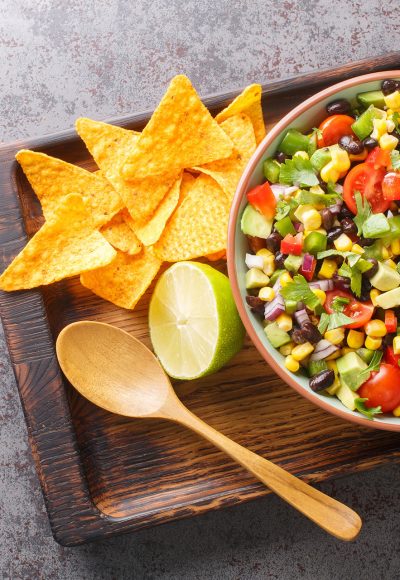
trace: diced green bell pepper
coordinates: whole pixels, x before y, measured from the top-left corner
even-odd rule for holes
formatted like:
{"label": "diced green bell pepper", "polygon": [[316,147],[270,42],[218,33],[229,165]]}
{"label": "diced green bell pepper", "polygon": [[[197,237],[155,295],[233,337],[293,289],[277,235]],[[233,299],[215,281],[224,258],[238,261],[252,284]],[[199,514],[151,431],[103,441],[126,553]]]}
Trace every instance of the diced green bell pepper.
{"label": "diced green bell pepper", "polygon": [[379,119],[384,117],[385,112],[371,105],[351,126],[353,130],[357,137],[361,140],[365,138],[370,135],[373,130],[373,119]]}
{"label": "diced green bell pepper", "polygon": [[291,220],[289,216],[287,216],[275,223],[275,228],[279,233],[282,237],[284,237],[288,234],[294,234],[297,232],[296,231]]}
{"label": "diced green bell pepper", "polygon": [[291,254],[289,254],[285,260],[284,263],[285,268],[290,272],[295,273],[297,273],[301,265],[303,260],[302,256],[298,256]]}
{"label": "diced green bell pepper", "polygon": [[271,274],[269,285],[272,286],[275,284],[278,279],[285,271],[284,269],[276,269],[272,275]]}
{"label": "diced green bell pepper", "polygon": [[285,312],[291,315],[297,310],[297,301],[293,300],[285,300]]}
{"label": "diced green bell pepper", "polygon": [[390,230],[384,237],[384,241],[385,245],[389,245],[393,240],[400,238],[400,215],[398,215],[388,218],[389,226],[390,226]]}
{"label": "diced green bell pepper", "polygon": [[326,250],[327,242],[327,236],[322,233],[317,231],[313,231],[306,236],[304,240],[304,251],[309,253],[315,255],[319,252]]}
{"label": "diced green bell pepper", "polygon": [[327,363],[323,360],[319,360],[317,361],[310,361],[308,364],[308,373],[310,377],[312,377],[317,374],[323,371],[328,369]]}
{"label": "diced green bell pepper", "polygon": [[370,91],[357,94],[357,99],[360,104],[367,108],[371,105],[378,108],[383,109],[385,106],[385,102],[383,92],[379,90],[375,91]]}
{"label": "diced green bell pepper", "polygon": [[310,141],[308,136],[304,135],[295,129],[289,129],[286,134],[279,146],[278,151],[282,152],[287,155],[291,156],[298,151],[304,151],[308,152],[309,145]]}
{"label": "diced green bell pepper", "polygon": [[332,160],[332,156],[329,148],[325,147],[325,148],[318,149],[311,155],[310,161],[314,169],[318,172],[320,172],[322,168],[326,165]]}
{"label": "diced green bell pepper", "polygon": [[263,172],[266,179],[271,183],[277,183],[279,179],[280,165],[276,159],[269,158],[264,161],[263,166]]}

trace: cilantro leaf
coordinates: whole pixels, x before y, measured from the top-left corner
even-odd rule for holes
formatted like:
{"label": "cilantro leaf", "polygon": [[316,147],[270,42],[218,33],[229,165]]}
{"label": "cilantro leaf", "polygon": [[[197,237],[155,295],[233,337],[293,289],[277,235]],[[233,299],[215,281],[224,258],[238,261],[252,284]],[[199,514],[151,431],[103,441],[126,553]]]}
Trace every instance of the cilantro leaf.
{"label": "cilantro leaf", "polygon": [[358,230],[358,235],[361,235],[362,231],[362,227],[364,223],[372,213],[372,209],[367,199],[363,197],[359,191],[355,191],[354,197],[355,199],[357,210],[357,215],[352,219],[357,226]]}
{"label": "cilantro leaf", "polygon": [[334,182],[330,181],[328,181],[327,185],[327,189],[326,193],[329,195],[334,195],[337,197],[337,201],[338,200],[342,199],[342,196],[338,192],[336,189],[336,185]]}
{"label": "cilantro leaf", "polygon": [[365,398],[358,397],[354,401],[356,409],[361,413],[367,417],[368,419],[373,420],[374,416],[378,414],[382,413],[381,406],[375,407],[370,408],[366,407],[365,402],[369,399]]}
{"label": "cilantro leaf", "polygon": [[314,135],[315,134],[319,139],[322,138],[322,132],[320,128],[316,127],[315,126],[312,130],[312,134]]}
{"label": "cilantro leaf", "polygon": [[299,194],[296,195],[296,198],[301,205],[314,205],[319,204],[323,205],[328,206],[336,204],[339,198],[338,194],[336,193],[327,194],[323,192],[319,193],[314,192],[307,190],[302,189]]}
{"label": "cilantro leaf", "polygon": [[298,204],[297,203],[293,198],[288,199],[290,200],[279,200],[277,203],[277,209],[275,217],[275,221],[279,221],[285,217],[290,213],[292,209],[296,208]]}
{"label": "cilantro leaf", "polygon": [[297,302],[304,302],[305,305],[312,310],[314,310],[319,306],[321,306],[321,303],[318,297],[312,291],[304,277],[301,275],[296,275],[292,281],[282,288],[281,288],[280,292],[286,302],[288,300],[293,300]]}
{"label": "cilantro leaf", "polygon": [[391,162],[392,166],[395,171],[400,171],[400,151],[396,150],[392,150],[390,154]]}
{"label": "cilantro leaf", "polygon": [[332,330],[351,323],[354,321],[349,317],[341,312],[336,312],[330,315],[330,317],[329,324],[327,330]]}
{"label": "cilantro leaf", "polygon": [[318,325],[318,329],[321,334],[324,334],[328,328],[330,319],[330,315],[326,313],[322,313],[320,317],[320,320]]}
{"label": "cilantro leaf", "polygon": [[285,163],[281,164],[279,178],[279,182],[290,185],[297,184],[303,187],[311,187],[319,184],[319,181],[311,163],[309,160],[298,157],[293,159],[287,159]]}
{"label": "cilantro leaf", "polygon": [[396,111],[396,112],[393,113],[391,118],[395,125],[396,132],[400,130],[400,113]]}
{"label": "cilantro leaf", "polygon": [[349,298],[342,297],[338,295],[339,296],[335,296],[333,300],[331,305],[332,309],[336,312],[341,312],[343,311],[345,306],[350,302]]}
{"label": "cilantro leaf", "polygon": [[374,351],[372,358],[368,366],[360,372],[358,374],[356,378],[354,386],[354,390],[358,390],[359,387],[370,378],[371,372],[379,370],[382,357],[383,353],[380,351]]}
{"label": "cilantro leaf", "polygon": [[345,251],[341,251],[334,249],[329,250],[322,251],[317,253],[317,259],[321,259],[332,256],[341,256],[345,258],[347,258],[351,256],[356,256],[360,257],[360,255],[353,252]]}
{"label": "cilantro leaf", "polygon": [[[358,269],[357,264],[358,260],[353,262],[353,267],[346,263],[343,263],[341,267],[338,271],[339,275],[350,278],[351,284],[351,289],[356,296],[360,297],[361,293],[362,277],[362,272]],[[359,260],[360,256],[357,255]]]}

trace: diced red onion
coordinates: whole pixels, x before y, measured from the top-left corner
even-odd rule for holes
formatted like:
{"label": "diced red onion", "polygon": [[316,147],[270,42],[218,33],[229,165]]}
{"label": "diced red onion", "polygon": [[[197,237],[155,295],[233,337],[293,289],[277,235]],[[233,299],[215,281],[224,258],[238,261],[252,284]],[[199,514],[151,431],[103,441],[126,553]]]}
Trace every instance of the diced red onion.
{"label": "diced red onion", "polygon": [[[335,184],[334,185],[334,189],[336,193],[341,194],[343,193],[343,186],[341,184],[337,183]],[[339,202],[342,203],[342,201]]]}
{"label": "diced red onion", "polygon": [[249,269],[253,268],[257,268],[262,270],[264,266],[264,260],[262,256],[253,255],[253,254],[246,253],[245,263],[246,265]]}
{"label": "diced red onion", "polygon": [[334,284],[333,280],[329,279],[325,279],[327,280],[320,280],[313,282],[309,283],[310,288],[319,289],[320,289],[326,292],[331,290],[334,288]]}
{"label": "diced red onion", "polygon": [[388,218],[394,217],[393,216],[393,212],[392,214],[391,210],[388,210],[386,215],[387,217]]}
{"label": "diced red onion", "polygon": [[293,225],[297,232],[303,232],[304,230],[304,225],[300,222],[294,222]]}
{"label": "diced red onion", "polygon": [[294,192],[297,191],[298,187],[296,186],[289,186],[282,184],[277,183],[275,184],[271,184],[270,186],[274,196],[278,198],[281,195],[289,195]]}
{"label": "diced red onion", "polygon": [[273,284],[273,289],[276,295],[277,295],[281,288],[281,286],[280,277],[278,277],[274,285]]}
{"label": "diced red onion", "polygon": [[314,351],[310,357],[310,360],[315,361],[321,360],[329,356],[338,350],[338,347],[325,339],[321,339],[317,344]]}
{"label": "diced red onion", "polygon": [[267,320],[272,321],[276,319],[279,315],[285,312],[285,307],[284,300],[282,296],[278,294],[272,301],[266,304],[264,312],[264,318]]}
{"label": "diced red onion", "polygon": [[301,267],[303,273],[311,273],[313,272],[315,257],[308,253],[304,253],[303,259]]}
{"label": "diced red onion", "polygon": [[305,309],[304,308],[300,310],[299,310],[294,313],[294,318],[295,316],[296,321],[300,327],[306,322],[310,322],[310,319]]}

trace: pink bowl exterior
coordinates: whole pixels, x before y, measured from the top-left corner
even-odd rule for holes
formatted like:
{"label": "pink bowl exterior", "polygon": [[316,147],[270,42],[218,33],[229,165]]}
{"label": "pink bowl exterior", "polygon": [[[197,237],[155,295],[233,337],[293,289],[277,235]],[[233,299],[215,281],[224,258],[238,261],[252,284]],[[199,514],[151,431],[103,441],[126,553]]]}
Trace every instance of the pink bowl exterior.
{"label": "pink bowl exterior", "polygon": [[306,391],[298,384],[293,375],[289,374],[265,348],[254,330],[254,326],[240,292],[235,263],[235,233],[238,226],[238,215],[241,202],[243,197],[247,191],[248,184],[256,167],[270,143],[282,133],[289,124],[310,107],[327,98],[345,89],[364,83],[400,76],[400,70],[392,70],[373,73],[356,77],[333,85],[319,92],[296,107],[278,122],[262,141],[253,155],[244,171],[236,191],[232,204],[229,220],[227,254],[228,272],[234,297],[239,313],[247,332],[255,346],[266,361],[279,376],[290,386],[306,398],[326,411],[348,421],[367,427],[400,432],[400,419],[397,425],[369,420],[355,413],[351,415],[334,407],[317,395]]}

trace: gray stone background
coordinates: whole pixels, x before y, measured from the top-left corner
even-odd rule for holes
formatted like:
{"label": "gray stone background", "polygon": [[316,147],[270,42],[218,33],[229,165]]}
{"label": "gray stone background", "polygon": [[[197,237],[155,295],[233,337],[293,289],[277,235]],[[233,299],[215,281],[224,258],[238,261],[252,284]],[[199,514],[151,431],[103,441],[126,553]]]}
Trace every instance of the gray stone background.
{"label": "gray stone background", "polygon": [[[400,49],[399,0],[304,0],[300,1],[248,0],[154,0],[0,0],[0,143],[72,127],[75,117],[82,115],[103,119],[154,107],[174,73],[185,72],[203,95],[331,66]],[[364,529],[355,543],[345,544],[330,538],[272,495],[258,502],[78,548],[62,548],[53,541],[27,441],[25,425],[3,337],[1,335],[0,464],[0,576],[5,579],[181,579],[323,579],[399,578],[399,558],[400,501],[398,467],[393,465],[368,473],[345,477],[323,485],[325,491],[354,506],[364,518]]]}

